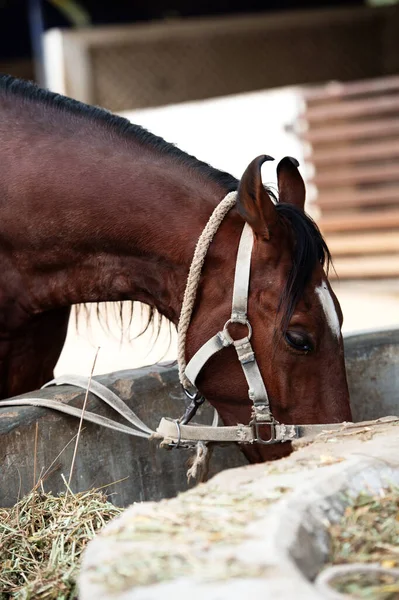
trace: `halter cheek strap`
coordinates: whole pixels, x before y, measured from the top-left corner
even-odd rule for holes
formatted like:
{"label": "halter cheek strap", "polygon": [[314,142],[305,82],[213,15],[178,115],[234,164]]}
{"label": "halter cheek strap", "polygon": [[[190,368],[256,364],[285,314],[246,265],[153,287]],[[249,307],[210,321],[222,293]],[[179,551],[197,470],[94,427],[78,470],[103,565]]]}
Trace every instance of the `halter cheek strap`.
{"label": "halter cheek strap", "polygon": [[[271,423],[275,422],[271,413],[268,395],[259,369],[251,343],[252,329],[247,315],[251,260],[254,238],[251,227],[246,223],[241,234],[236,264],[231,316],[222,329],[205,343],[190,360],[185,369],[185,375],[195,388],[197,378],[203,367],[212,356],[221,350],[232,345],[235,349],[249,388],[248,395],[253,404],[252,419],[254,423]],[[238,340],[234,340],[229,333],[229,326],[232,322],[244,325],[249,329],[246,336]]]}

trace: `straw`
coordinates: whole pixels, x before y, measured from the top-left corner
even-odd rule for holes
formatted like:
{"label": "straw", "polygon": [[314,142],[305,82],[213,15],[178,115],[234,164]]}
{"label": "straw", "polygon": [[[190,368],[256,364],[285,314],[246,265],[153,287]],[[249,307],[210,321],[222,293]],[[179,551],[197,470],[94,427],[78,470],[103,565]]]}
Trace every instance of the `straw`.
{"label": "straw", "polygon": [[87,544],[106,523],[121,513],[122,509],[113,506],[102,492],[95,490],[74,494],[66,493],[56,497],[51,494],[43,494],[34,490],[11,508],[0,508],[0,545],[1,551],[0,574],[0,600],[33,598],[39,600],[72,600],[77,598],[76,583],[81,555]]}

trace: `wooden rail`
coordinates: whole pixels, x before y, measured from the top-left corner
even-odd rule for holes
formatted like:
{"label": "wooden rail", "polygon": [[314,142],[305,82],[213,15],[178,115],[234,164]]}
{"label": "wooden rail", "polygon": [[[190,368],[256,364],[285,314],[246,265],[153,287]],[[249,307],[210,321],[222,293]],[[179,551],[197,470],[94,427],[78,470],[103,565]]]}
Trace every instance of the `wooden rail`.
{"label": "wooden rail", "polygon": [[378,140],[368,145],[354,145],[347,147],[330,148],[324,149],[320,148],[317,153],[311,155],[311,159],[316,168],[324,166],[332,166],[338,164],[342,164],[346,165],[349,162],[371,161],[381,159],[389,159],[387,160],[399,159],[399,139],[395,140],[383,139],[382,141]]}
{"label": "wooden rail", "polygon": [[305,108],[298,124],[298,134],[309,146],[307,161],[312,167],[313,175],[308,181],[316,188],[316,205],[321,213],[318,222],[332,253],[337,274],[341,279],[358,278],[399,277],[399,77],[395,76],[349,83],[333,83],[304,91]]}

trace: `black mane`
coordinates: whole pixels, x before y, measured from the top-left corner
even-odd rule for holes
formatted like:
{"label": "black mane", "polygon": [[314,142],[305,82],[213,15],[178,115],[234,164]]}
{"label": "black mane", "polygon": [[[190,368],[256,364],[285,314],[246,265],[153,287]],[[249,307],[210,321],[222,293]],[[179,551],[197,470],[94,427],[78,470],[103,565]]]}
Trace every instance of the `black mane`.
{"label": "black mane", "polygon": [[284,333],[288,326],[297,303],[301,298],[310,279],[317,263],[327,266],[327,274],[331,262],[331,255],[322,234],[314,221],[304,212],[289,204],[277,203],[276,208],[282,220],[288,222],[292,229],[294,240],[292,254],[292,264],[282,296],[280,300],[279,309],[283,311],[282,328]]}
{"label": "black mane", "polygon": [[237,190],[238,182],[236,178],[229,174],[214,168],[208,164],[181,150],[173,144],[166,141],[162,138],[151,133],[143,127],[132,123],[127,119],[116,115],[101,107],[89,105],[42,88],[31,82],[0,74],[0,94],[12,94],[28,102],[35,102],[71,115],[75,115],[103,125],[109,130],[119,135],[131,137],[140,144],[151,147],[156,151],[172,157],[181,164],[199,171],[212,180],[221,185],[228,191]]}

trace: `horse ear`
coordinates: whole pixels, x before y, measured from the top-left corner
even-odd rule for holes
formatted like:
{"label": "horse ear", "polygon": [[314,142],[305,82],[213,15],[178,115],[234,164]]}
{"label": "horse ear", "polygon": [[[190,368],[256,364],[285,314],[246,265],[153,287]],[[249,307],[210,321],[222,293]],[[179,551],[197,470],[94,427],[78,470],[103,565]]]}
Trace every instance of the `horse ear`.
{"label": "horse ear", "polygon": [[262,183],[261,172],[261,167],[264,162],[270,160],[275,160],[271,157],[266,155],[261,155],[253,160],[246,169],[241,179],[238,189],[237,209],[239,213],[252,228],[255,233],[267,239],[270,239],[270,229],[277,219],[277,212],[271,199]]}
{"label": "horse ear", "polygon": [[305,203],[305,185],[298,169],[299,163],[295,158],[287,156],[280,161],[277,167],[277,172],[279,195],[279,202],[290,204],[303,211]]}

